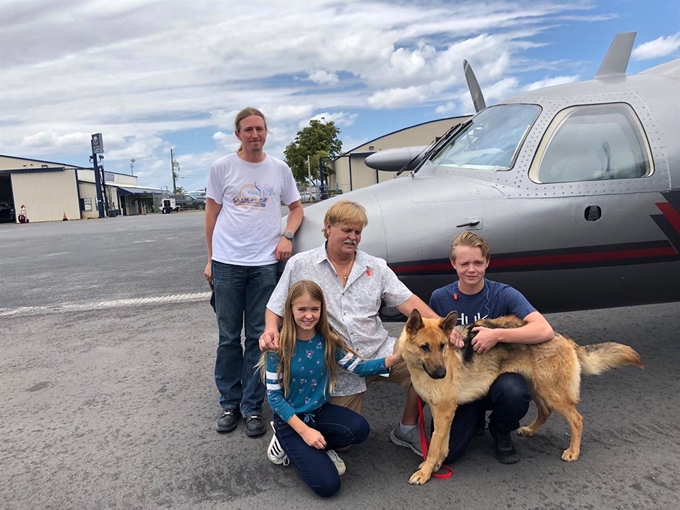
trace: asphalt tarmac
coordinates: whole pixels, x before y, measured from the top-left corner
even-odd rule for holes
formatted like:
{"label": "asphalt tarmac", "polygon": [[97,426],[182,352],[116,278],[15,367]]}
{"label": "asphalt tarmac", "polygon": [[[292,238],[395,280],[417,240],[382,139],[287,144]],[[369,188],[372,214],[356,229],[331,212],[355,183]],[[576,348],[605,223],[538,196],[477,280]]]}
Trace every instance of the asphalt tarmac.
{"label": "asphalt tarmac", "polygon": [[[206,261],[201,211],[177,214],[21,225],[0,225],[0,508],[9,509],[333,509],[680,509],[680,412],[678,404],[680,349],[680,303],[546,315],[551,324],[583,344],[614,340],[631,345],[643,356],[645,371],[627,367],[596,377],[583,378],[580,411],[584,418],[582,453],[577,463],[564,463],[559,457],[568,444],[568,427],[561,417],[553,415],[536,437],[514,439],[523,459],[517,465],[502,465],[494,459],[490,434],[475,439],[466,457],[453,465],[454,477],[412,487],[407,481],[420,462],[414,454],[389,442],[389,433],[401,415],[405,390],[385,384],[374,384],[367,393],[364,412],[372,428],[368,441],[341,455],[348,467],[339,494],[321,501],[301,483],[293,467],[271,465],[265,453],[271,434],[248,439],[241,424],[232,434],[218,435],[214,429],[220,410],[212,376],[217,329],[202,273]],[[387,327],[396,336],[403,325],[394,322]],[[532,404],[526,424],[536,415]]]}

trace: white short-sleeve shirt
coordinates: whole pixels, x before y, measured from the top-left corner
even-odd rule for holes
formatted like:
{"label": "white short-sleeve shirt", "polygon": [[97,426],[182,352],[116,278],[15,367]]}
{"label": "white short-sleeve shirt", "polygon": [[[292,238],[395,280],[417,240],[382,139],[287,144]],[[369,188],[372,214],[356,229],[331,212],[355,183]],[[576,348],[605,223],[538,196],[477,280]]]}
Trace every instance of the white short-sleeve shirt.
{"label": "white short-sleeve shirt", "polygon": [[[314,281],[321,286],[324,292],[330,325],[340,334],[344,341],[364,358],[369,359],[382,357],[392,354],[395,339],[389,336],[378,314],[383,299],[388,306],[395,307],[400,305],[410,298],[413,294],[397,277],[384,260],[361,251],[357,249],[355,262],[344,288],[327,257],[325,246],[297,254],[287,261],[284,271],[266,307],[278,316],[283,317],[285,303],[290,287],[298,281],[306,279]],[[339,372],[333,396],[343,396],[357,394],[366,390],[365,378],[344,372]]]}
{"label": "white short-sleeve shirt", "polygon": [[267,155],[261,163],[246,162],[234,153],[218,159],[211,167],[206,196],[222,206],[213,233],[212,243],[213,259],[223,263],[246,266],[258,266],[276,263],[275,251],[282,232],[281,202],[288,205],[301,199],[291,171],[283,161]]}

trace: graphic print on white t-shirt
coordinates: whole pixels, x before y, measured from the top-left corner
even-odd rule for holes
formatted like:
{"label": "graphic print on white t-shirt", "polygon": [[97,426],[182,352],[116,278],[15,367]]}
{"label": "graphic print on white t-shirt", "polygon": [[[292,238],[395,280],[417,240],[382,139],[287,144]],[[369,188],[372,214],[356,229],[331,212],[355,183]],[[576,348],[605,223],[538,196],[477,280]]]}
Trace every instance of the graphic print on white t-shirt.
{"label": "graphic print on white t-shirt", "polygon": [[239,191],[238,196],[234,197],[233,200],[234,204],[237,208],[261,210],[266,208],[268,202],[273,192],[273,188],[267,184],[261,185],[255,182],[256,183],[244,185]]}

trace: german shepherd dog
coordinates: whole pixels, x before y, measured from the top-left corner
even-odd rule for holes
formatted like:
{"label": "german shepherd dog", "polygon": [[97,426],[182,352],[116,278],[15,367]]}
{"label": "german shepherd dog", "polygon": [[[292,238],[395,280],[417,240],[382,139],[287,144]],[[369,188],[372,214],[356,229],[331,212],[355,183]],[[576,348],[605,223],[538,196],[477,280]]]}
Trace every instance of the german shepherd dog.
{"label": "german shepherd dog", "polygon": [[[493,382],[501,373],[514,372],[525,376],[538,412],[537,418],[531,425],[518,429],[517,434],[532,437],[546,421],[553,410],[564,417],[571,430],[571,442],[561,459],[574,462],[579,457],[582,432],[582,417],[575,408],[579,400],[581,374],[597,375],[615,367],[633,365],[643,368],[639,354],[630,347],[612,342],[580,346],[567,336],[559,333],[550,341],[532,345],[499,343],[486,354],[474,353],[471,342],[475,334],[471,330],[476,326],[491,328],[516,328],[526,325],[524,321],[514,316],[480,320],[471,325],[456,326],[457,312],[452,312],[444,319],[425,319],[415,309],[409,317],[396,345],[408,367],[415,390],[430,407],[434,423],[434,431],[428,456],[408,482],[412,484],[424,484],[441,465],[448,453],[448,444],[451,424],[458,405],[469,403],[486,395]],[[449,336],[454,327],[466,342],[460,351],[449,344]]]}

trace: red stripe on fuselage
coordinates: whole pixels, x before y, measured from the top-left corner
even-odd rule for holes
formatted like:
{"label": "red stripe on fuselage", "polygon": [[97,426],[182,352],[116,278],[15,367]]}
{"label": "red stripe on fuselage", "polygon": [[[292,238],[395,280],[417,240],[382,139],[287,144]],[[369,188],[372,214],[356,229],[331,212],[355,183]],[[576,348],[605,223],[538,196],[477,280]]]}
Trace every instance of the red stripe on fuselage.
{"label": "red stripe on fuselage", "polygon": [[[490,268],[494,269],[533,266],[558,265],[566,265],[576,263],[581,263],[607,261],[675,256],[678,252],[671,246],[666,247],[648,248],[582,253],[530,256],[514,258],[498,259],[492,257]],[[453,268],[449,264],[437,263],[429,265],[417,265],[393,267],[395,274],[406,273],[440,271],[446,271]]]}
{"label": "red stripe on fuselage", "polygon": [[676,231],[680,234],[680,214],[673,208],[672,204],[666,202],[661,203],[656,203],[657,206],[668,220]]}
{"label": "red stripe on fuselage", "polygon": [[672,246],[665,247],[598,252],[566,254],[535,256],[508,259],[492,260],[490,266],[494,268],[539,265],[567,264],[589,262],[607,261],[669,256],[678,254]]}

